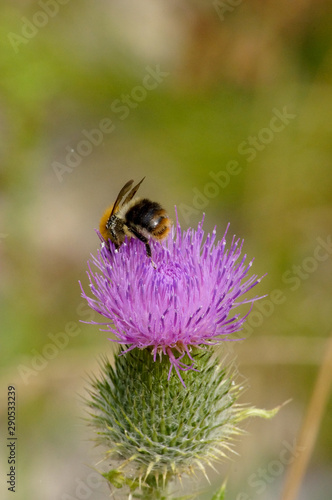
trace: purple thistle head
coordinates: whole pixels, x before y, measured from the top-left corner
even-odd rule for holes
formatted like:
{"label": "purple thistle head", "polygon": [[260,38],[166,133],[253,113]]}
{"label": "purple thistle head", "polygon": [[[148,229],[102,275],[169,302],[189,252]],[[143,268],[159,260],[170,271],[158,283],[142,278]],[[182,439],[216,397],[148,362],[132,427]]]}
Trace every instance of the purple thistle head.
{"label": "purple thistle head", "polygon": [[[229,336],[240,330],[248,315],[254,302],[262,297],[246,298],[241,297],[260,281],[256,275],[248,276],[253,262],[245,263],[246,255],[241,258],[243,242],[233,237],[230,248],[226,250],[226,236],[229,224],[221,241],[216,241],[216,229],[204,239],[203,219],[196,230],[192,229],[183,232],[178,222],[163,243],[152,242],[152,253],[156,268],[152,266],[142,243],[135,239],[128,240],[116,251],[112,243],[109,249],[103,242],[96,258],[92,255],[92,262],[97,269],[93,272],[88,262],[90,286],[94,298],[87,296],[82,287],[82,297],[86,299],[90,307],[109,320],[106,331],[112,332],[117,339],[110,339],[128,347],[123,354],[135,348],[150,348],[155,360],[158,355],[168,355],[170,362],[169,377],[174,366],[181,381],[180,370],[194,369],[195,362],[190,352],[192,347],[200,348],[204,346],[218,344],[223,340],[230,340]],[[249,312],[243,316],[235,312],[237,307],[246,303],[251,304]],[[187,354],[192,363],[188,365],[181,360]]]}

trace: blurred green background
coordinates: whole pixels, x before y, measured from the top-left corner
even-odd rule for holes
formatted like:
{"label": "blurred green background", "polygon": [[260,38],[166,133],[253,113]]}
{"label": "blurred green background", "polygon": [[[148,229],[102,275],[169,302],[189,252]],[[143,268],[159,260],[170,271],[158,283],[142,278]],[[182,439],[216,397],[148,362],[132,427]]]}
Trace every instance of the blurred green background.
{"label": "blurred green background", "polygon": [[[109,491],[105,483],[98,483],[93,467],[102,455],[90,442],[91,432],[82,419],[85,410],[80,400],[88,373],[98,371],[97,355],[111,352],[112,346],[98,328],[79,322],[92,317],[81,299],[78,280],[86,284],[86,261],[99,245],[94,229],[103,211],[127,180],[146,178],[139,192],[162,203],[174,218],[175,204],[183,227],[196,226],[204,210],[206,231],[217,225],[219,238],[230,221],[229,240],[233,233],[245,240],[245,253],[255,258],[254,273],[267,274],[256,292],[279,298],[256,310],[246,332],[247,341],[233,345],[242,380],[249,386],[243,400],[268,409],[293,398],[271,422],[251,421],[246,427],[248,434],[235,446],[240,455],[220,466],[221,477],[211,474],[212,487],[203,479],[196,487],[208,490],[205,497],[228,475],[229,498],[240,500],[279,499],[287,466],[273,465],[286,445],[294,445],[309,401],[331,329],[331,295],[332,249],[321,244],[331,240],[332,201],[332,61],[331,42],[332,4],[328,0],[289,2],[255,0],[218,2],[160,1],[153,2],[48,0],[38,2],[4,0],[0,7],[0,180],[1,184],[0,241],[1,267],[1,417],[5,432],[7,385],[14,385],[17,393],[18,467],[16,500],[107,498]],[[299,498],[323,500],[331,499],[332,423],[330,399]],[[7,449],[1,440],[1,498],[6,498]],[[255,480],[260,468],[267,468],[267,477],[259,488]]]}

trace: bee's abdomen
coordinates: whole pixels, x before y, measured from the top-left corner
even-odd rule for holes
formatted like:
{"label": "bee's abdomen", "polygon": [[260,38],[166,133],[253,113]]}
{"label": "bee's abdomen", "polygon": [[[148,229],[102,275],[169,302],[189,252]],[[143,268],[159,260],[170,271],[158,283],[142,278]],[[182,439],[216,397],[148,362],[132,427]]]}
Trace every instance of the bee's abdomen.
{"label": "bee's abdomen", "polygon": [[129,209],[125,216],[127,221],[143,228],[152,235],[155,239],[162,239],[166,237],[171,227],[171,222],[166,212],[159,203],[151,201],[147,199],[142,199]]}

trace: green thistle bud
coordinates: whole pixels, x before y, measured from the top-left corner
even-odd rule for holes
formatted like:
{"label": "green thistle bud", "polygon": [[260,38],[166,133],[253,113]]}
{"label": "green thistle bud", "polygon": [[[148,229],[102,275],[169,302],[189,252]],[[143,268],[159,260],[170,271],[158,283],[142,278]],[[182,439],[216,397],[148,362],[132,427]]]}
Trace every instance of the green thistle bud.
{"label": "green thistle bud", "polygon": [[131,351],[122,356],[116,356],[114,369],[105,357],[101,362],[101,378],[92,378],[89,390],[90,397],[87,401],[90,411],[91,423],[97,433],[96,441],[107,447],[105,458],[118,464],[102,475],[114,486],[118,488],[126,485],[132,491],[136,491],[134,498],[164,498],[169,482],[184,475],[190,475],[201,469],[206,476],[206,466],[225,457],[231,449],[233,438],[242,432],[238,426],[239,422],[250,416],[259,415],[265,417],[273,416],[271,412],[245,407],[236,403],[242,389],[233,380],[235,369],[224,367],[210,351],[192,353],[199,371],[188,370],[184,377],[186,389],[177,376],[168,380],[169,365],[164,356],[160,362],[155,362],[148,349]]}

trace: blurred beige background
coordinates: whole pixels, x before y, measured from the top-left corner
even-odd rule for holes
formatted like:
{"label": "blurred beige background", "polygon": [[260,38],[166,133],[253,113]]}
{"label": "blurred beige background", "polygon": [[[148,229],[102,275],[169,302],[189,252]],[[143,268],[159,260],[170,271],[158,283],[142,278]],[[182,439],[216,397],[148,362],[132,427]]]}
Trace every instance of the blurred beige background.
{"label": "blurred beige background", "polygon": [[[86,284],[86,261],[99,245],[94,229],[103,211],[127,180],[146,178],[139,192],[162,203],[174,218],[175,204],[183,227],[196,226],[204,210],[206,231],[217,225],[220,238],[230,221],[229,237],[234,234],[245,239],[245,253],[255,258],[254,273],[267,274],[260,286],[260,294],[270,294],[260,309],[256,307],[246,329],[247,341],[233,345],[241,376],[248,387],[244,400],[268,409],[293,399],[271,422],[251,421],[236,448],[240,455],[220,467],[221,477],[211,473],[212,487],[202,480],[197,487],[208,490],[198,498],[207,499],[225,475],[229,475],[228,498],[239,500],[279,500],[287,466],[280,457],[292,457],[298,433],[311,395],[331,329],[332,101],[331,3],[326,0],[270,1],[257,0],[195,1],[80,1],[68,0],[2,1],[0,8],[0,135],[1,373],[1,419],[6,431],[7,387],[14,384],[17,395],[18,468],[16,500],[106,499],[110,493],[92,469],[102,454],[92,446],[80,397],[84,392],[86,374],[98,371],[98,354],[111,352],[112,347],[98,327],[79,323],[92,317],[81,299],[78,280]],[[328,500],[331,494],[331,397],[300,494],[301,500]],[[7,450],[1,440],[1,498],[13,498],[6,488]]]}

